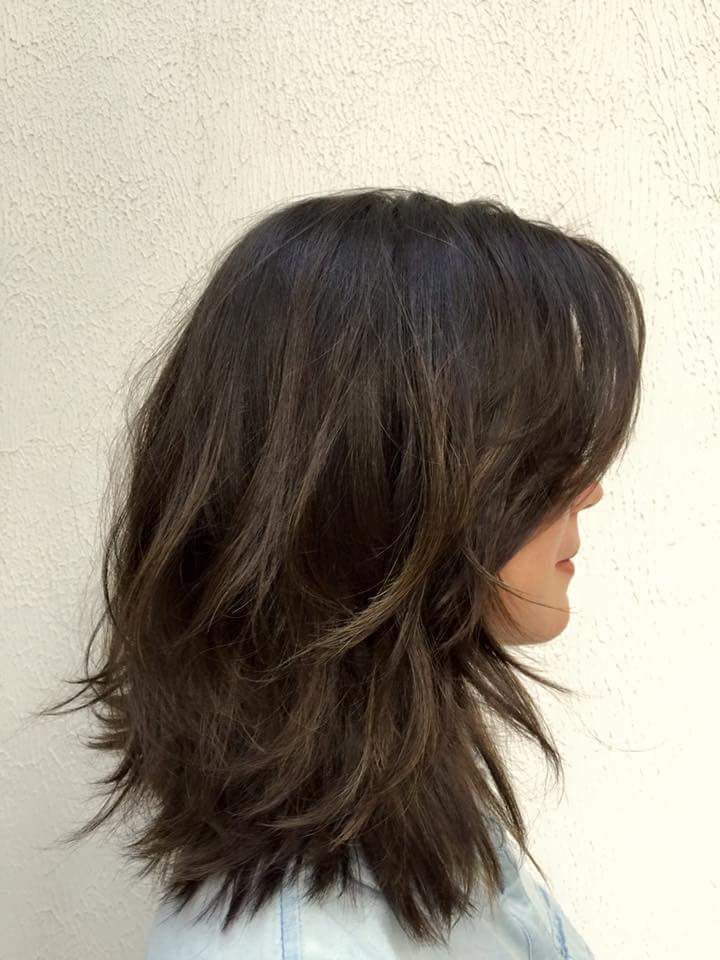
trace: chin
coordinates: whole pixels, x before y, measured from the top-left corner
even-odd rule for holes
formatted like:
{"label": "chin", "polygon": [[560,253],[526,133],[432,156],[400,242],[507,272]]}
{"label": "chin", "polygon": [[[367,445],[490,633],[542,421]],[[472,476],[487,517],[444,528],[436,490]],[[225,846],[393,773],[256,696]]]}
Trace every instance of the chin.
{"label": "chin", "polygon": [[556,638],[563,633],[569,624],[570,616],[569,610],[562,611],[547,611],[551,615],[541,626],[540,624],[533,635],[537,638],[531,642],[539,644],[546,643]]}
{"label": "chin", "polygon": [[569,623],[570,619],[570,614],[568,610],[562,616],[559,623],[557,623],[555,628],[552,633],[547,639],[552,639],[560,635],[567,627]]}
{"label": "chin", "polygon": [[531,620],[527,615],[527,608],[522,612],[526,615],[520,618],[520,625],[525,634],[524,638],[519,638],[515,635],[511,636],[496,633],[496,640],[507,646],[537,645],[546,643],[558,637],[568,626],[570,618],[570,610],[562,605],[564,601],[558,600],[554,609],[535,607],[531,610],[534,615]]}

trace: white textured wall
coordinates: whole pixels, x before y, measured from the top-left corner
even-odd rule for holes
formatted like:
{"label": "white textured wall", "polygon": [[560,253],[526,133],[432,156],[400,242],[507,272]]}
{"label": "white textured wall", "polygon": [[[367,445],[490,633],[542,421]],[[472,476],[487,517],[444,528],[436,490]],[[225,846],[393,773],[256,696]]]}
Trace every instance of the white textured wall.
{"label": "white textured wall", "polygon": [[52,848],[54,840],[96,809],[88,783],[103,772],[78,739],[87,732],[84,717],[27,723],[27,712],[60,689],[54,680],[77,666],[90,618],[82,612],[97,591],[97,525],[106,476],[107,442],[119,425],[127,369],[156,338],[181,287],[241,225],[242,217],[296,196],[350,185],[417,185],[456,199],[495,194],[523,213],[584,230],[608,245],[633,271],[644,295],[649,331],[643,412],[629,456],[605,487],[604,502],[581,518],[582,552],[570,594],[576,613],[567,632],[537,653],[548,670],[584,694],[569,705],[541,697],[567,759],[567,790],[543,797],[543,767],[523,754],[522,773],[537,855],[551,875],[558,897],[602,960],[714,956],[720,937],[718,805],[718,502],[720,387],[718,372],[719,255],[718,206],[720,6],[701,2],[368,2],[71,2],[8,0],[3,11],[0,67],[2,196],[2,574],[3,640],[0,759],[0,901],[3,959],[120,960],[139,956],[156,895],[149,883],[135,883],[112,834],[69,850]]}

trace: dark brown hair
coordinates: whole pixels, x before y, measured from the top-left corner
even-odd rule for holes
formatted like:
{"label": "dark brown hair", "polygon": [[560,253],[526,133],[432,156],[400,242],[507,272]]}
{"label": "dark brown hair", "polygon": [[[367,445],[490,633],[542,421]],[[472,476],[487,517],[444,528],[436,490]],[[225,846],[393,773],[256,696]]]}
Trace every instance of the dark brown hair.
{"label": "dark brown hair", "polygon": [[111,525],[103,544],[103,610],[87,646],[80,691],[41,712],[43,716],[90,707],[102,729],[87,745],[118,756],[103,808],[68,840],[75,843],[117,812],[143,815],[128,848],[143,877],[155,869],[162,878],[163,900],[183,906],[212,874],[225,877],[212,909],[230,894],[223,930],[244,906],[254,912],[301,864],[311,867],[313,898],[337,880],[348,886],[356,853],[364,857],[403,928],[416,940],[443,940],[443,929],[473,907],[471,893],[480,878],[492,899],[502,887],[491,822],[501,823],[536,866],[502,749],[502,725],[537,744],[558,775],[562,759],[521,677],[569,694],[493,637],[492,622],[524,638],[505,606],[498,571],[543,521],[560,513],[624,451],[636,420],[645,329],[639,293],[626,269],[600,244],[543,222],[524,219],[498,201],[476,199],[453,203],[420,190],[353,189],[294,201],[259,218],[215,262],[211,277],[171,335],[140,372],[154,377],[127,421]]}

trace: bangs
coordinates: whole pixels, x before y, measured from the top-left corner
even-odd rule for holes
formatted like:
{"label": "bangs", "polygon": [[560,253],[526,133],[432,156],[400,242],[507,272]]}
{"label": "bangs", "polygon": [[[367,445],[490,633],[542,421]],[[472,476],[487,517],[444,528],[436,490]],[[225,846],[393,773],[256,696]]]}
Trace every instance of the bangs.
{"label": "bangs", "polygon": [[503,338],[505,343],[517,344],[516,353],[508,359],[513,394],[522,398],[517,409],[518,433],[505,431],[500,444],[524,441],[525,457],[542,480],[548,502],[562,507],[590,483],[599,479],[626,448],[636,421],[640,400],[640,379],[645,340],[645,326],[640,296],[631,275],[606,248],[583,236],[571,236],[544,222],[522,220],[509,210],[496,215],[496,265],[503,270],[504,285],[514,288],[506,301],[516,304],[510,322],[520,324],[515,336]]}

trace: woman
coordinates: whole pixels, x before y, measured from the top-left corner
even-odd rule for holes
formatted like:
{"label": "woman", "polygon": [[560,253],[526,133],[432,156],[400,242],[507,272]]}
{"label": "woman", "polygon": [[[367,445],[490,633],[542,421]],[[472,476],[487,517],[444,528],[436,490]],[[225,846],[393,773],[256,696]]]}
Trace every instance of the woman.
{"label": "woman", "polygon": [[[558,775],[562,760],[521,678],[561,692],[572,692],[533,669],[514,647],[545,642],[565,629],[580,511],[600,500],[602,475],[626,447],[637,416],[645,328],[639,294],[628,272],[598,243],[519,216],[501,203],[475,199],[456,204],[418,190],[358,189],[295,201],[261,218],[224,254],[188,315],[158,355],[159,372],[130,420],[128,455],[103,567],[105,610],[90,639],[80,691],[44,713],[93,706],[103,730],[89,745],[118,756],[105,806],[69,840],[83,838],[117,811],[144,814],[129,853],[159,879],[163,897],[149,930],[147,960],[410,958],[589,958],[593,954],[546,887],[528,872],[526,831],[501,745],[504,725],[538,745]],[[100,668],[90,670],[90,649],[102,639]]]}

